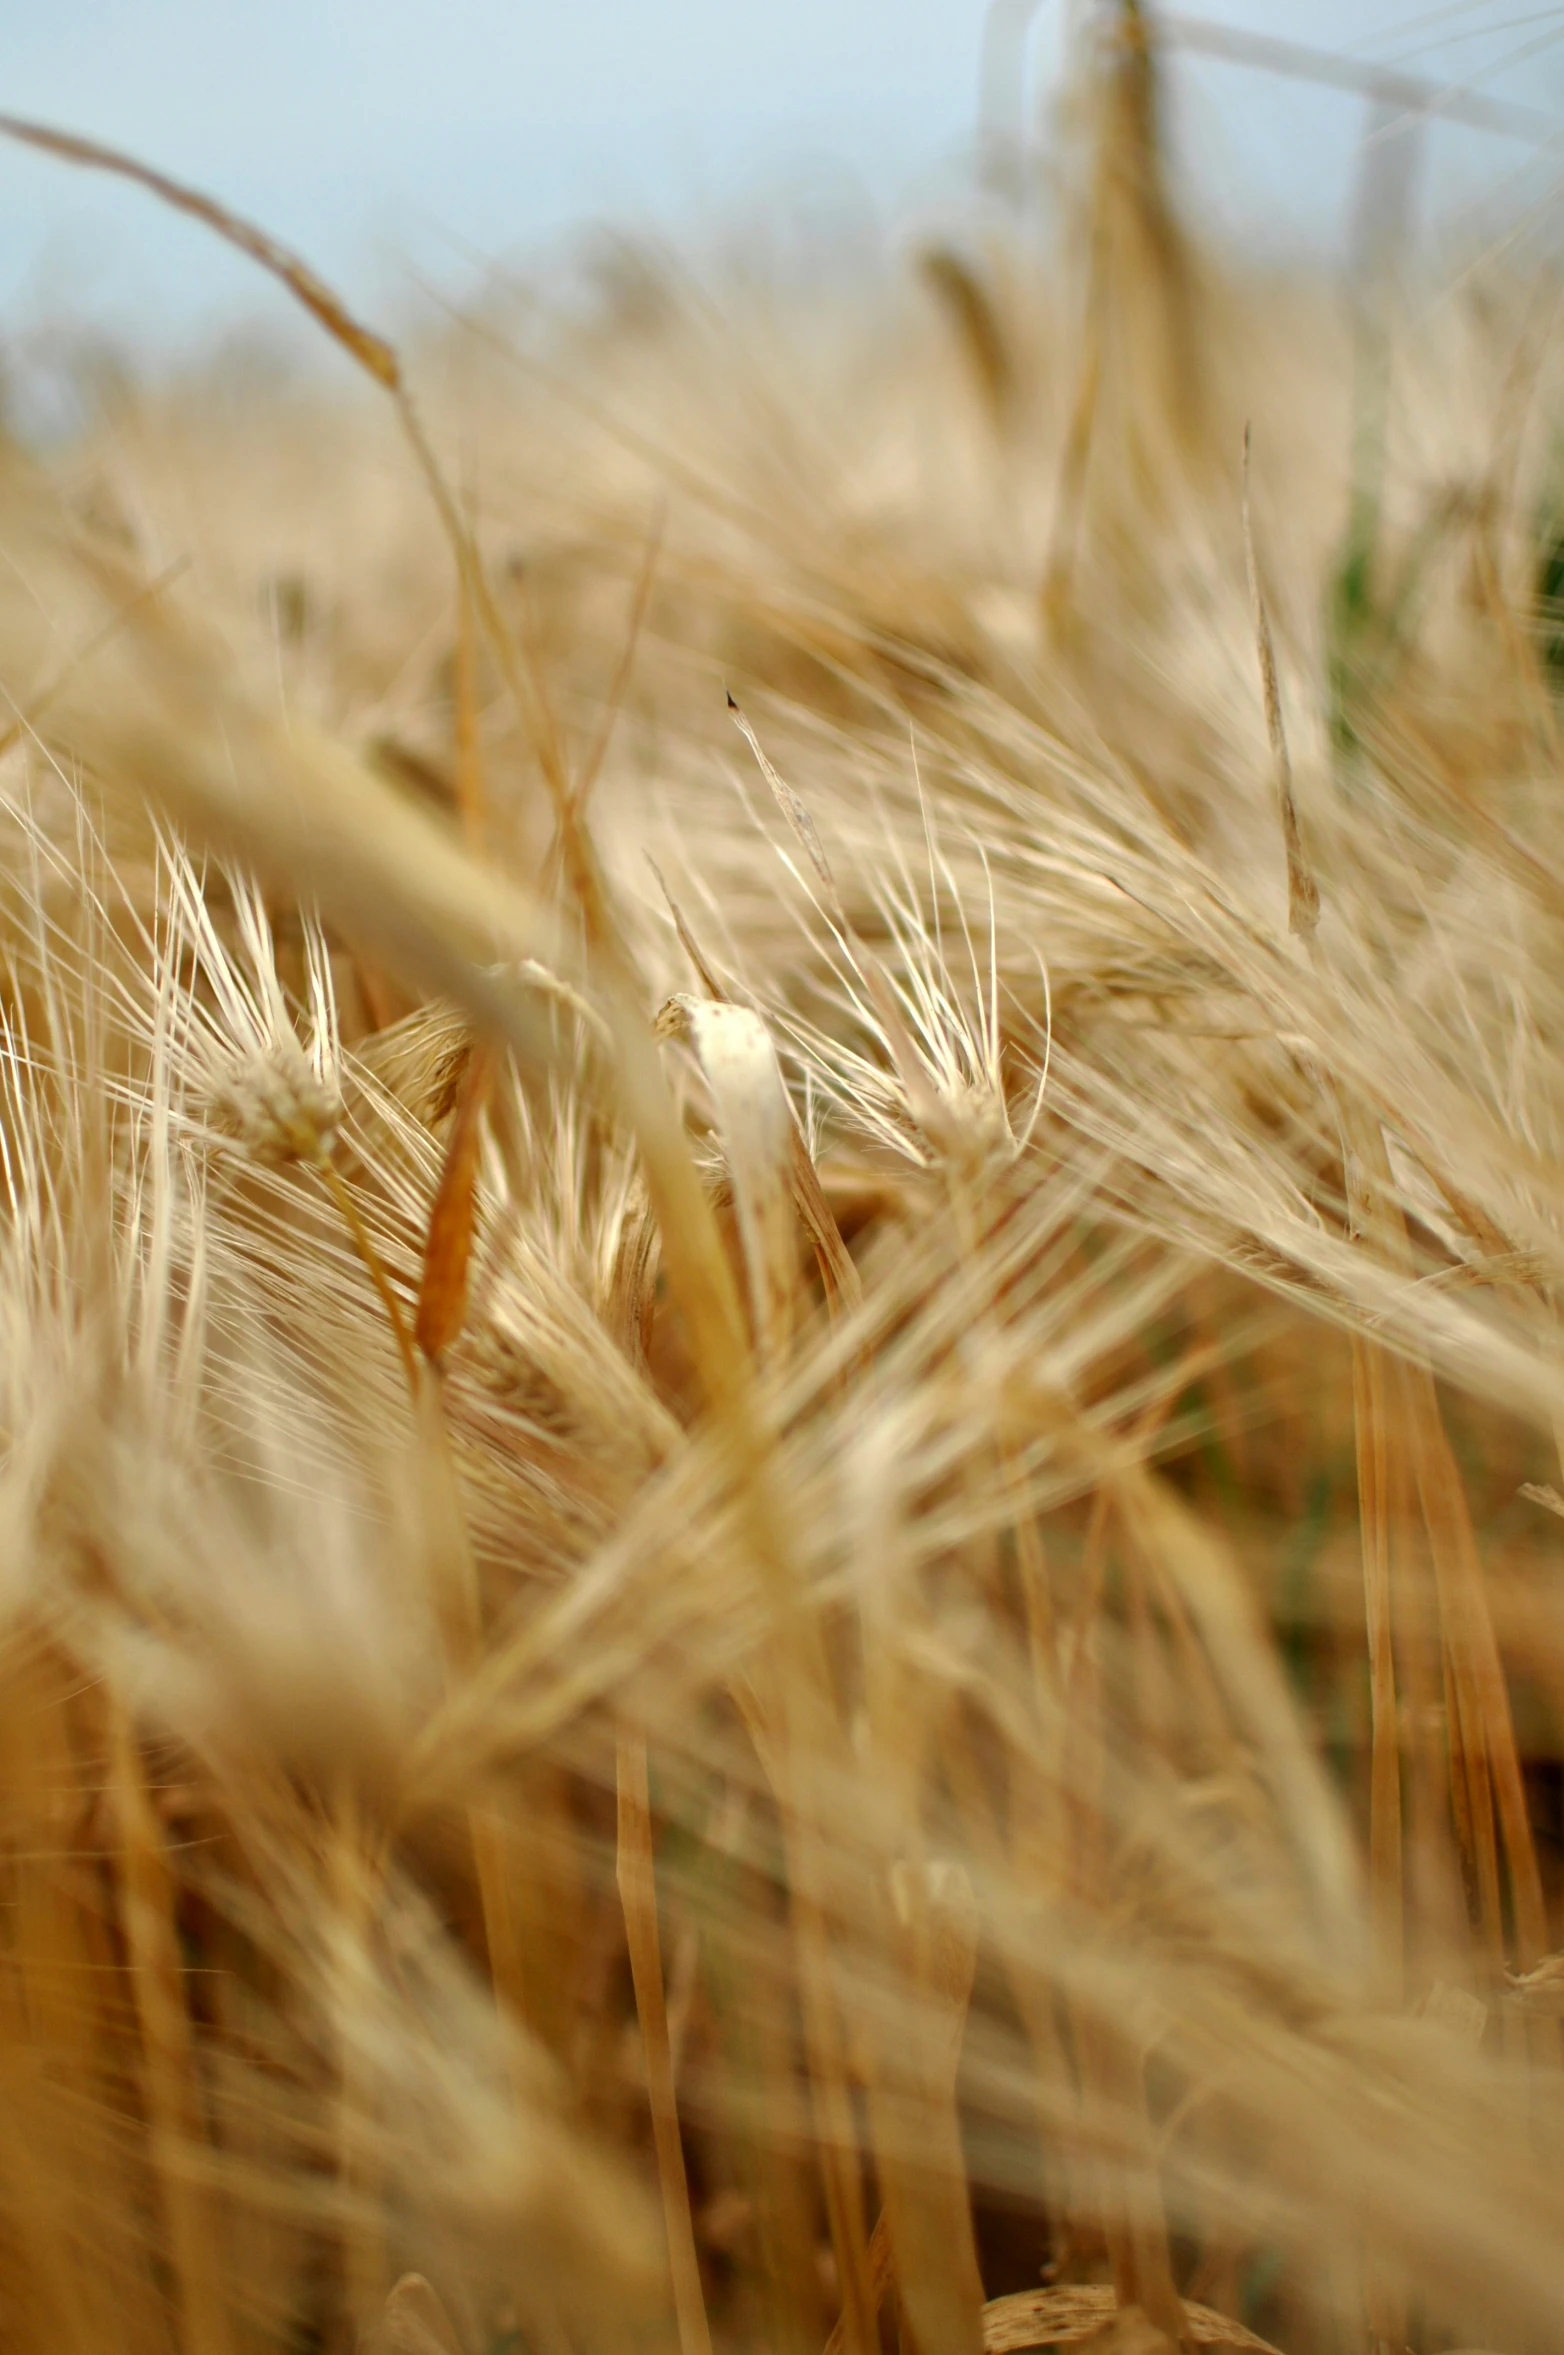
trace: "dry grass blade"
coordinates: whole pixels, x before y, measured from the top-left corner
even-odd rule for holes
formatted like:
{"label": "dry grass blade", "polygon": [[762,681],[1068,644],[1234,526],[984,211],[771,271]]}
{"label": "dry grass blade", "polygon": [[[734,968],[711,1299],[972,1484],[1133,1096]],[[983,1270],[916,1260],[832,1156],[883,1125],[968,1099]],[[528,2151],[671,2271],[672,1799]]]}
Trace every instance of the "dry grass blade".
{"label": "dry grass blade", "polygon": [[966,2189],[955,2081],[976,1965],[979,1926],[976,1902],[964,1871],[947,1866],[914,1870],[902,1865],[892,1875],[893,1950],[918,2001],[921,2035],[883,2043],[871,2081],[870,2110],[894,2274],[909,2335],[919,2353],[982,2348],[982,2282]]}
{"label": "dry grass blade", "polygon": [[418,1392],[418,1370],[404,1309],[349,1186],[329,1159],[321,1159],[320,1168],[322,1179],[343,1217],[357,1252],[371,1280],[385,1313],[411,1394],[415,1399]]}
{"label": "dry grass blade", "polygon": [[1495,1809],[1510,1872],[1517,1947],[1522,1965],[1529,1968],[1548,1947],[1548,1917],[1508,1688],[1465,1491],[1431,1377],[1411,1367],[1405,1374],[1412,1403],[1411,1444],[1419,1496],[1434,1560],[1463,1746],[1466,1751],[1485,1909],[1497,1934],[1496,1954],[1502,1952],[1503,1936],[1497,1912],[1497,1870],[1490,1854]]}
{"label": "dry grass blade", "polygon": [[[1354,1410],[1372,1717],[1370,1880],[1376,1962],[1387,2002],[1400,2003],[1403,1990],[1404,1903],[1401,1804],[1402,1745],[1398,1715],[1392,1615],[1392,1545],[1404,1546],[1408,1498],[1403,1438],[1395,1408],[1400,1392],[1395,1368],[1374,1344],[1356,1333],[1351,1342]],[[1356,1204],[1355,1227],[1378,1226],[1388,1170],[1377,1132],[1359,1138],[1363,1152],[1352,1157],[1359,1170],[1377,1145],[1379,1165],[1354,1187],[1368,1196]]]}
{"label": "dry grass blade", "polygon": [[651,2112],[681,2355],[710,2355],[711,2341],[696,2247],[677,2103],[661,1956],[646,1744],[639,1736],[624,1735],[618,1745],[618,1808],[617,1877],[627,1936]]}
{"label": "dry grass blade", "polygon": [[475,847],[481,846],[484,835],[486,803],[483,754],[478,703],[478,648],[472,593],[464,573],[459,568],[457,583],[457,625],[453,659],[454,708],[457,800],[467,841]]}
{"label": "dry grass blade", "polygon": [[828,910],[845,931],[847,922],[837,890],[815,823],[804,803],[779,774],[762,747],[751,723],[730,692],[726,704],[734,723],[752,751],[780,811],[806,855],[811,868],[824,893]]}
{"label": "dry grass blade", "polygon": [[392,347],[383,338],[354,319],[330,288],[296,255],[278,241],[208,197],[125,154],[93,140],[10,116],[0,116],[0,135],[87,169],[109,173],[141,186],[169,206],[197,220],[278,280],[352,357],[388,391],[396,392],[401,386],[400,364]]}
{"label": "dry grass blade", "polygon": [[1104,1478],[1128,1532],[1149,1559],[1158,1562],[1182,1595],[1228,1703],[1273,1774],[1313,1886],[1327,1936],[1343,1946],[1356,1934],[1356,1874],[1337,1806],[1314,1757],[1234,1561],[1190,1513],[1167,1484],[1140,1466],[1108,1465]]}
{"label": "dry grass blade", "polygon": [[[1404,1995],[1404,1882],[1401,1796],[1402,1746],[1397,1702],[1392,1619],[1392,1541],[1404,1544],[1407,1501],[1405,1465],[1391,1403],[1398,1397],[1396,1370],[1372,1344],[1356,1333],[1352,1338],[1353,1391],[1371,1700],[1371,1772],[1369,1870],[1375,1971],[1387,2006],[1399,2007]],[[1405,2293],[1397,2276],[1370,2256],[1366,2269],[1365,2301],[1371,2331],[1385,2343],[1402,2343],[1406,2335]]]}
{"label": "dry grass blade", "polygon": [[1074,392],[1057,471],[1047,559],[1041,589],[1041,605],[1044,624],[1053,633],[1060,628],[1068,611],[1079,544],[1101,377],[1101,330],[1095,302],[1091,304],[1084,324]]}
{"label": "dry grass blade", "polygon": [[492,1051],[480,1043],[470,1054],[459,1087],[444,1160],[429,1217],[414,1329],[416,1346],[431,1363],[438,1364],[460,1336],[466,1313],[468,1278],[477,1211],[476,1189],[483,1113],[495,1070]]}
{"label": "dry grass blade", "polygon": [[1304,853],[1297,817],[1270,621],[1256,555],[1250,505],[1250,434],[1246,425],[1243,448],[1243,525],[1246,563],[1256,639],[1267,733],[1270,745],[1286,854],[1289,932],[1307,939],[1317,929],[1320,913],[1319,890]]}
{"label": "dry grass blade", "polygon": [[649,862],[666,904],[680,944],[708,997],[714,1000],[726,1000],[728,993],[717,979],[715,971],[697,940],[680,905],[675,899],[657,863],[649,857]]}
{"label": "dry grass blade", "polygon": [[[1119,2317],[1138,2316],[1176,2346],[1186,2338],[1182,2306],[1173,2274],[1168,2232],[1155,2192],[1155,2142],[1141,2056],[1118,2022],[1092,2005],[1072,2004],[1073,2032],[1085,2112],[1115,2119],[1112,2147],[1095,2154],[1095,2196]],[[1086,1571],[1068,1684],[1072,1887],[1093,1907],[1104,1904],[1110,1872],[1106,1813],[1108,1752],[1101,1652],[1111,1524],[1113,1492],[1103,1485],[1094,1499],[1086,1546]]]}
{"label": "dry grass blade", "polygon": [[861,1280],[825,1194],[801,1127],[795,1114],[791,1158],[791,1177],[794,1205],[813,1246],[830,1306],[850,1311],[862,1306],[863,1290]]}
{"label": "dry grass blade", "polygon": [[[867,2255],[867,2271],[876,2317],[880,2312],[896,2278],[888,2219],[883,2209],[870,2236]],[[845,2315],[838,2317],[825,2343],[823,2355],[843,2355],[848,2342],[848,2323]]]}
{"label": "dry grass blade", "polygon": [[627,625],[624,644],[606,700],[600,728],[572,793],[577,813],[584,812],[607,756],[632,675],[635,659],[650,605],[666,524],[666,508],[660,504],[647,539]]}
{"label": "dry grass blade", "polygon": [[993,423],[998,427],[1005,424],[1015,396],[1015,366],[1003,323],[992,292],[971,263],[948,247],[925,248],[918,260],[920,274],[941,305],[959,337]]}
{"label": "dry grass blade", "polygon": [[122,1924],[139,2027],[157,2197],[166,2209],[169,2246],[182,2324],[192,2343],[223,2355],[236,2344],[225,2293],[220,2212],[209,2189],[194,2180],[193,2160],[203,2141],[200,2088],[182,1976],[174,1892],[165,1850],[131,1727],[117,1709],[111,1718],[112,1798],[123,1849]]}

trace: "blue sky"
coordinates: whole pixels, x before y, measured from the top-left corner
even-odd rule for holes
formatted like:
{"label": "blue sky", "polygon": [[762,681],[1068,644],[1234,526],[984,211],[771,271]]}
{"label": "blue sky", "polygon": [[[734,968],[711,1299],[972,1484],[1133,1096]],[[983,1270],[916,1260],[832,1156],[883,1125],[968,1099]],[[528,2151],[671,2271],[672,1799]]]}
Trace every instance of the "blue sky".
{"label": "blue sky", "polygon": [[[418,271],[459,282],[477,254],[525,254],[583,220],[650,221],[679,230],[813,184],[853,195],[888,218],[949,202],[975,129],[984,0],[241,0],[0,0],[0,106],[103,137],[209,188],[296,244],[362,304],[395,310]],[[208,330],[267,303],[241,264],[137,195],[30,156],[0,153],[0,323],[23,328],[63,312],[156,341]],[[1232,219],[1282,240],[1329,239],[1345,214],[1363,113],[1352,101],[1209,63],[1179,70],[1179,122],[1206,195]],[[1564,115],[1564,9],[1466,0],[1414,9],[1410,0],[1204,0],[1203,12],[1250,28],[1481,84]],[[1522,154],[1505,143],[1442,129],[1430,158],[1435,193],[1456,204],[1486,189],[1528,198],[1547,183],[1536,174],[1509,187]],[[1033,42],[1034,81],[1047,84],[1071,0],[1040,0]]]}

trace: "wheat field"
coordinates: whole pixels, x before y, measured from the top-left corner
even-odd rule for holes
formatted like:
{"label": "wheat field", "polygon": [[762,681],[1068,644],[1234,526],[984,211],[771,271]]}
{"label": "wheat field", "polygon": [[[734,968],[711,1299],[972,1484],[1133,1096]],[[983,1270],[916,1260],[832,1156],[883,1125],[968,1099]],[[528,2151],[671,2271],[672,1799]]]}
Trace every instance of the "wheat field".
{"label": "wheat field", "polygon": [[1032,195],[855,283],[619,245],[561,294],[512,283],[397,351],[263,234],[137,163],[11,122],[60,167],[131,171],[246,251],[342,348],[329,382],[123,386],[65,443],[0,451],[0,1628],[0,2344],[17,2355],[720,2355],[1229,2347],[1324,2355],[1564,2349],[1564,1331],[1564,939],[1560,277],[1536,241],[1509,236],[1393,290],[1216,254],[1184,226],[1159,123],[1156,24],[1129,1],[1100,15]]}

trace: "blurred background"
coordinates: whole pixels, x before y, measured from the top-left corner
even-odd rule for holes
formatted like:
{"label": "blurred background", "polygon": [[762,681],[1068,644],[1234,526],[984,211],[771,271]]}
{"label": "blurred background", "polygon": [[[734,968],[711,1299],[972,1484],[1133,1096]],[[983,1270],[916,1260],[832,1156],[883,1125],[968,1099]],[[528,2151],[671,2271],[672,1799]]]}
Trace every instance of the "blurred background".
{"label": "blurred background", "polygon": [[[75,0],[41,8],[4,0],[4,109],[91,134],[197,183],[293,242],[359,303],[403,326],[424,285],[460,294],[497,268],[560,252],[584,224],[631,224],[685,241],[800,223],[813,250],[877,243],[923,225],[969,190],[983,130],[1021,137],[1051,103],[1078,0],[666,0],[441,0]],[[1548,118],[1564,126],[1564,10],[1479,0],[1412,9],[1405,0],[1214,0],[1178,50],[1171,90],[1172,133],[1194,203],[1230,234],[1288,255],[1331,255],[1350,236],[1355,170],[1372,113],[1362,97],[1309,79],[1298,44],[1354,69],[1387,64],[1528,112],[1504,130],[1439,118],[1419,157],[1419,232],[1494,235],[1547,220],[1558,157]],[[0,331],[13,353],[46,341],[64,319],[164,365],[260,316],[282,352],[294,327],[233,254],[131,190],[8,151],[0,155]]]}

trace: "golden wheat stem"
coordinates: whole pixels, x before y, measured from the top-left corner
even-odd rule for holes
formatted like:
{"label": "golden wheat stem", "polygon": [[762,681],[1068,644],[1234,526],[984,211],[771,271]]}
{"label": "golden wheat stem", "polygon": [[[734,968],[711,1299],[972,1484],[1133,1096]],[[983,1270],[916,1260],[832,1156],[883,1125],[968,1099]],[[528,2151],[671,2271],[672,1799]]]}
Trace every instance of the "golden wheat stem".
{"label": "golden wheat stem", "polygon": [[382,1303],[406,1378],[410,1395],[416,1402],[419,1382],[418,1362],[401,1304],[350,1189],[328,1157],[322,1154],[316,1165],[347,1226],[356,1249]]}
{"label": "golden wheat stem", "polygon": [[701,2279],[680,2127],[661,1958],[650,1803],[648,1757],[644,1738],[629,1733],[620,1736],[617,1753],[617,1878],[626,1931],[647,2082],[681,2355],[711,2355],[711,2339]]}
{"label": "golden wheat stem", "polygon": [[206,2141],[196,2056],[184,1991],[172,1878],[133,1728],[122,1704],[110,1701],[109,1722],[111,1788],[121,1844],[120,1911],[145,2073],[150,2150],[159,2201],[166,2219],[172,2267],[189,2346],[225,2355],[235,2344],[223,2290],[222,2215],[211,2194],[193,2179],[194,2160]]}

